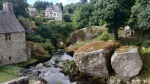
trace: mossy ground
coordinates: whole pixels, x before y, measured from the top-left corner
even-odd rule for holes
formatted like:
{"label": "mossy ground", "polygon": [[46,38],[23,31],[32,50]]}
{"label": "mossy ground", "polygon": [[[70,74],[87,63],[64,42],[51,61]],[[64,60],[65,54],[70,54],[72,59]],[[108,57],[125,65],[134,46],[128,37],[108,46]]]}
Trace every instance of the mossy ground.
{"label": "mossy ground", "polygon": [[6,82],[20,77],[19,74],[21,69],[17,67],[11,66],[3,66],[1,67],[0,68],[0,83]]}
{"label": "mossy ground", "polygon": [[19,78],[19,76],[13,74],[9,74],[5,72],[1,72],[0,70],[0,83],[6,82],[14,79]]}

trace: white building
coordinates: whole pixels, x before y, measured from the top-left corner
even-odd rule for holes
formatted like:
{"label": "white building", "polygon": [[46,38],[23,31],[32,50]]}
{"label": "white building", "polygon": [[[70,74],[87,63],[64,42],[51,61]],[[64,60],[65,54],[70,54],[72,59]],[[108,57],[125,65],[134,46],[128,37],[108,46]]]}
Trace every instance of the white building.
{"label": "white building", "polygon": [[55,21],[62,21],[62,12],[61,8],[57,5],[50,5],[46,8],[45,12],[45,16],[46,18],[50,18],[53,19],[53,17]]}

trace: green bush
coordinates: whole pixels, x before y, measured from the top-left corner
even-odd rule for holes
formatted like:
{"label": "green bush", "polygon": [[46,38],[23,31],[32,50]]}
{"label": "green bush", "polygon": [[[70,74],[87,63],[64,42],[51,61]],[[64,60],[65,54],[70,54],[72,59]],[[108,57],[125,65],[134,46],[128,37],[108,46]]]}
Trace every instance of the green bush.
{"label": "green bush", "polygon": [[57,63],[60,61],[57,59],[55,59],[54,62]]}
{"label": "green bush", "polygon": [[45,39],[43,38],[39,35],[26,35],[26,39],[27,41],[31,41],[40,43],[44,42]]}
{"label": "green bush", "polygon": [[150,48],[148,48],[142,47],[141,52],[142,55],[150,55]]}
{"label": "green bush", "polygon": [[145,41],[142,45],[142,46],[146,48],[150,47],[150,40]]}
{"label": "green bush", "polygon": [[113,40],[113,39],[110,34],[106,31],[101,34],[103,35],[100,35],[99,39],[103,41]]}
{"label": "green bush", "polygon": [[46,39],[46,42],[45,43],[41,43],[42,47],[43,46],[45,50],[49,52],[50,55],[54,50],[54,46],[52,44],[50,39]]}
{"label": "green bush", "polygon": [[66,76],[69,72],[69,67],[65,67],[63,70],[63,72]]}
{"label": "green bush", "polygon": [[105,23],[105,21],[104,20],[100,20],[99,25],[99,26],[103,26]]}

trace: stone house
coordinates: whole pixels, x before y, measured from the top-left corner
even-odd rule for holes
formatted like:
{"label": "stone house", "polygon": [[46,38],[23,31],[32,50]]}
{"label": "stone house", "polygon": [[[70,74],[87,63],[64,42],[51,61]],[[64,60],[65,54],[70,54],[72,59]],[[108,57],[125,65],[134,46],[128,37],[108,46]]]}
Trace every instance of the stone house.
{"label": "stone house", "polygon": [[38,15],[38,10],[37,12],[36,8],[27,8],[28,14],[32,17],[36,15]]}
{"label": "stone house", "polygon": [[24,29],[15,16],[13,10],[13,4],[9,3],[3,3],[3,10],[0,10],[0,66],[6,65],[9,64],[25,62],[26,61],[30,58],[29,51],[26,46],[25,34],[25,30]]}
{"label": "stone house", "polygon": [[47,6],[47,7],[45,11],[45,17],[48,18],[52,18],[50,19],[54,18],[55,21],[62,21],[62,11],[60,7],[58,6],[60,5],[51,5]]}

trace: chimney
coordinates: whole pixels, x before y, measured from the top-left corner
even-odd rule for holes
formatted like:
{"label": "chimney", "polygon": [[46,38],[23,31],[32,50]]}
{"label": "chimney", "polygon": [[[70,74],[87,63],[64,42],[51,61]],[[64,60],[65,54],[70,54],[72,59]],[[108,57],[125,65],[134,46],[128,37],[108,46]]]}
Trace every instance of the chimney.
{"label": "chimney", "polygon": [[8,3],[3,3],[3,10],[7,11],[10,15],[14,14],[13,5],[14,4],[10,3],[6,2]]}

